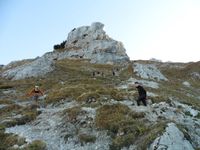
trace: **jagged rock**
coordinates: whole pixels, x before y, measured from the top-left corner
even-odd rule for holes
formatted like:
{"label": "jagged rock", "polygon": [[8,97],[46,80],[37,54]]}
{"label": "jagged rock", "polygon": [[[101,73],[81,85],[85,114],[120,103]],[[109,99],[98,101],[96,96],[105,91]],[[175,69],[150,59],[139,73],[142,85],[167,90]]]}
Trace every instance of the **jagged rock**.
{"label": "jagged rock", "polygon": [[65,47],[68,51],[69,56],[72,57],[77,57],[82,58],[91,59],[91,63],[99,63],[103,64],[108,63],[119,63],[128,62],[129,58],[126,53],[122,43],[114,40],[109,37],[105,32],[103,29],[104,25],[102,23],[96,22],[89,26],[83,26],[75,29],[71,31],[68,35],[67,41],[65,45]]}
{"label": "jagged rock", "polygon": [[192,72],[194,73],[191,73],[191,76],[195,79],[200,79],[200,73],[196,72]]}
{"label": "jagged rock", "polygon": [[147,79],[152,79],[160,81],[161,80],[167,81],[168,79],[159,71],[155,65],[151,64],[146,64],[134,63],[133,65],[133,69],[135,73],[136,71],[136,74],[142,78]]}
{"label": "jagged rock", "polygon": [[187,131],[187,133],[191,139],[191,140],[192,145],[199,149],[200,145],[200,129],[199,131],[200,124],[200,120],[196,118],[194,118],[198,115],[199,111],[192,108],[192,106],[186,105],[174,100],[171,100],[173,101],[167,103],[165,102],[161,102],[157,104],[153,104],[152,107],[152,109],[147,109],[146,116],[146,118],[150,121],[155,122],[161,118],[165,118],[165,119],[173,121],[185,127]]}
{"label": "jagged rock", "polygon": [[178,129],[174,123],[169,123],[167,128],[166,129],[165,133],[163,133],[163,135],[157,138],[156,139],[151,145],[149,149],[150,150],[164,149],[171,150],[194,150],[193,146],[191,144],[188,140],[186,140],[183,133]]}

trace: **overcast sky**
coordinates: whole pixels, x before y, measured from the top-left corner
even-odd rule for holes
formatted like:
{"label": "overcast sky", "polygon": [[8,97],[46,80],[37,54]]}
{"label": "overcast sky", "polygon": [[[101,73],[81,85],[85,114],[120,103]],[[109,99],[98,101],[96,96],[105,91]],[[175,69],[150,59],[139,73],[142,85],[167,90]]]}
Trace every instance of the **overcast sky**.
{"label": "overcast sky", "polygon": [[184,62],[195,61],[200,61],[200,0],[97,0],[24,0],[0,0],[0,64],[6,64],[11,61],[32,58],[43,55],[45,53],[53,50],[53,45],[60,43],[67,38],[67,35],[73,28],[86,25],[91,25],[92,22],[101,22],[105,25],[104,29],[109,36],[116,40],[121,41],[124,45],[131,60],[155,58],[164,61]]}

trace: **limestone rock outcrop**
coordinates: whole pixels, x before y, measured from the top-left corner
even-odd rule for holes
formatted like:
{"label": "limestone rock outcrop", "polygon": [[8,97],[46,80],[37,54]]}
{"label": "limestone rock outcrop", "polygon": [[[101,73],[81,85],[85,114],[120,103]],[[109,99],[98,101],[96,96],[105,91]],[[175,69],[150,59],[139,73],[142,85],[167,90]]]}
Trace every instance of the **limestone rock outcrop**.
{"label": "limestone rock outcrop", "polygon": [[160,71],[155,65],[151,64],[146,64],[134,63],[133,65],[133,69],[135,73],[139,76],[144,79],[151,79],[159,81],[161,80],[166,81],[168,80]]}
{"label": "limestone rock outcrop", "polygon": [[127,56],[125,48],[124,48],[122,43],[114,40],[107,35],[103,29],[104,25],[102,23],[96,22],[89,26],[83,26],[78,28],[74,28],[68,35],[68,37],[65,46],[66,51],[70,57],[76,57],[90,59],[92,64],[93,63],[99,63],[103,64],[108,63],[121,63],[129,61],[129,57]]}

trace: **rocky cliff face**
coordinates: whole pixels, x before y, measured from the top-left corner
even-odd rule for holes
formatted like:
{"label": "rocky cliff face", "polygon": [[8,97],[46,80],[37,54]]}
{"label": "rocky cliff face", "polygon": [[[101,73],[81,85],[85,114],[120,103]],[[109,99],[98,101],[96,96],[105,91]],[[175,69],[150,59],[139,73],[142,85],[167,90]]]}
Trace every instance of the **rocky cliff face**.
{"label": "rocky cliff face", "polygon": [[121,42],[116,41],[112,39],[107,35],[103,29],[104,25],[102,23],[96,22],[89,26],[83,26],[73,30],[68,34],[67,41],[64,48],[45,54],[41,57],[36,58],[36,59],[29,63],[22,63],[16,62],[16,67],[8,68],[10,67],[5,66],[5,71],[0,75],[6,78],[15,80],[22,79],[30,77],[35,77],[42,76],[54,70],[54,65],[55,61],[67,58],[72,59],[88,59],[91,63],[104,64],[121,64],[129,62],[129,58],[126,53],[126,51]]}

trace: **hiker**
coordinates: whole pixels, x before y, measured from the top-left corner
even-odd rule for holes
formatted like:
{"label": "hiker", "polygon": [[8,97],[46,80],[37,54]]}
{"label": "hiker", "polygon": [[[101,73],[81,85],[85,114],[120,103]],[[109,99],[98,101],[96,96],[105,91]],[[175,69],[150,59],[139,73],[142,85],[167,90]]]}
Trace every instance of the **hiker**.
{"label": "hiker", "polygon": [[112,70],[112,75],[115,76],[116,74],[114,70]]}
{"label": "hiker", "polygon": [[39,86],[35,86],[34,89],[32,89],[30,93],[28,95],[33,97],[33,99],[37,102],[39,97],[44,95],[43,90],[42,92],[39,88]]}
{"label": "hiker", "polygon": [[145,107],[146,105],[147,107],[146,96],[147,98],[146,90],[137,82],[135,82],[135,87],[137,88],[139,95],[137,101],[137,105],[140,106],[140,102],[142,101]]}

